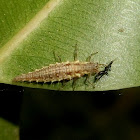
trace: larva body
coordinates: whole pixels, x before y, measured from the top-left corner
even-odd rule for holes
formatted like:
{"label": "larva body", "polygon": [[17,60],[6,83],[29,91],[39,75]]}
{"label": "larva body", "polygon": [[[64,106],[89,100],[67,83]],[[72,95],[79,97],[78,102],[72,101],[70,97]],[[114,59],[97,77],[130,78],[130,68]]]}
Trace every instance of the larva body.
{"label": "larva body", "polygon": [[70,80],[74,78],[78,78],[83,76],[86,75],[97,74],[99,71],[99,65],[98,63],[88,62],[83,62],[75,61],[73,62],[65,62],[53,64],[51,64],[48,66],[41,69],[36,70],[32,72],[28,72],[30,73],[20,75],[14,78],[13,81],[17,82],[19,81],[36,82],[52,82],[66,80]]}

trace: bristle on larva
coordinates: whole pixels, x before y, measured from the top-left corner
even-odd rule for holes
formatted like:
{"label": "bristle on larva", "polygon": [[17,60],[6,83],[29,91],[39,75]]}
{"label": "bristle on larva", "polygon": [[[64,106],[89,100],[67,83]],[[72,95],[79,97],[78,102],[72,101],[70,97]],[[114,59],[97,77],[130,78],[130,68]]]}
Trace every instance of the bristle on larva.
{"label": "bristle on larva", "polygon": [[74,78],[78,78],[88,74],[95,74],[99,72],[99,67],[98,63],[88,62],[83,62],[76,61],[72,62],[65,62],[53,64],[50,64],[48,67],[44,67],[40,69],[38,69],[32,72],[26,73],[28,74],[23,74],[18,76],[13,79],[14,82],[25,82],[23,81],[32,82],[52,82],[66,80],[70,80]]}

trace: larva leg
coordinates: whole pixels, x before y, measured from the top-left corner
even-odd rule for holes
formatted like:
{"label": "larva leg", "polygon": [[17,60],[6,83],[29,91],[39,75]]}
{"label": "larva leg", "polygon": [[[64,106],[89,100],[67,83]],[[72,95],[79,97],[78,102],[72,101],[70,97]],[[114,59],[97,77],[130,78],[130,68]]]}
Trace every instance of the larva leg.
{"label": "larva leg", "polygon": [[62,84],[60,88],[57,90],[60,90],[64,88],[67,82],[68,81],[64,81],[64,80],[60,82]]}
{"label": "larva leg", "polygon": [[78,79],[79,78],[74,78],[72,84],[72,88],[74,92],[76,86],[76,82]]}
{"label": "larva leg", "polygon": [[89,74],[85,76],[87,77],[86,78],[84,82],[85,85],[89,85],[86,83],[88,82],[91,75]]}
{"label": "larva leg", "polygon": [[62,81],[61,84],[62,82],[62,88],[65,87],[66,83],[66,81]]}
{"label": "larva leg", "polygon": [[86,61],[89,62],[91,61],[92,56],[98,53],[99,52],[94,52],[96,53],[93,53],[89,56],[87,57]]}
{"label": "larva leg", "polygon": [[61,63],[62,62],[60,56],[56,54],[55,50],[53,53],[54,55],[55,61]]}
{"label": "larva leg", "polygon": [[95,85],[89,81],[89,79],[91,75],[92,74],[88,74],[87,76],[86,74],[86,78],[84,82],[85,85],[89,85],[86,83],[89,83],[94,89],[95,87]]}
{"label": "larva leg", "polygon": [[75,47],[74,54],[74,61],[77,61],[78,59],[77,55],[78,57],[77,53],[78,55],[78,51],[77,42],[74,47]]}

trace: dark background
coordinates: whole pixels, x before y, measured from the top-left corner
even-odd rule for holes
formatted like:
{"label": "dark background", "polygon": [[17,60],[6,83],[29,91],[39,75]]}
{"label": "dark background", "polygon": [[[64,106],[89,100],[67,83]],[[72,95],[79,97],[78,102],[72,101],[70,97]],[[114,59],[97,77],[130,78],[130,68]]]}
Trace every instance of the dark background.
{"label": "dark background", "polygon": [[0,84],[0,117],[1,117],[15,124],[20,125],[20,139],[23,140],[89,140],[87,139],[96,140],[140,140],[140,87],[119,90],[100,92],[69,92],[51,91],[40,89],[25,88],[11,85]]}

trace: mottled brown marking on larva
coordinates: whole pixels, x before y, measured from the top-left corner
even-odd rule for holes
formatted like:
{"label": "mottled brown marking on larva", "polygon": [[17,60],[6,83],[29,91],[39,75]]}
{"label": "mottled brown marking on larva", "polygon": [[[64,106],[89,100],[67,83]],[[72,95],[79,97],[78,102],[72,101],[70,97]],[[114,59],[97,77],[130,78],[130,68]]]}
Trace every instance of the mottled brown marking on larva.
{"label": "mottled brown marking on larva", "polygon": [[76,61],[72,62],[65,62],[53,64],[51,64],[47,67],[43,67],[42,69],[39,69],[29,73],[20,75],[14,78],[13,81],[18,82],[16,81],[21,81],[34,82],[32,81],[39,82],[52,82],[66,80],[70,80],[74,78],[78,78],[88,74],[94,74],[99,72],[99,67],[98,63],[88,62],[83,62]]}

